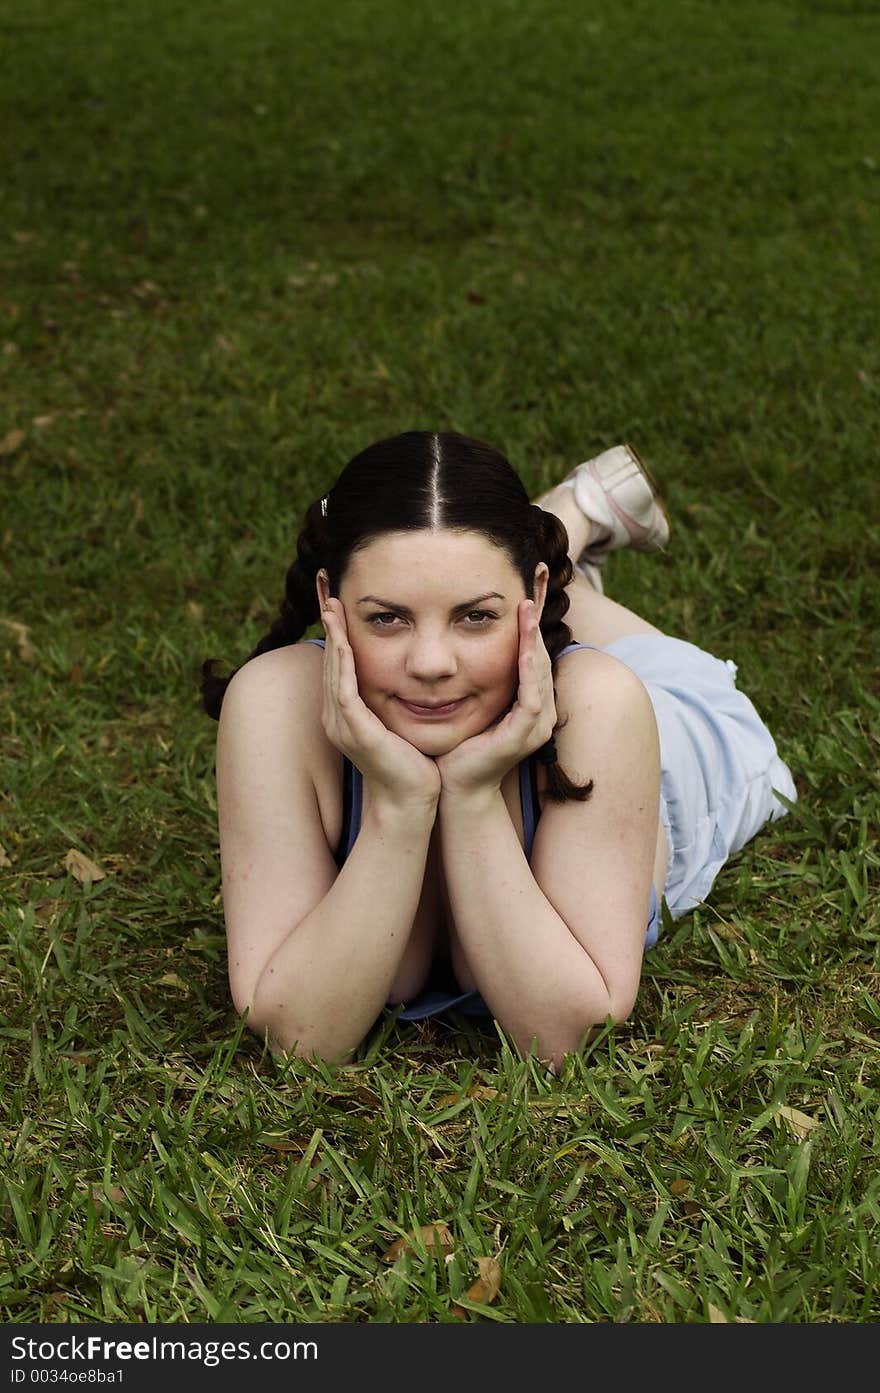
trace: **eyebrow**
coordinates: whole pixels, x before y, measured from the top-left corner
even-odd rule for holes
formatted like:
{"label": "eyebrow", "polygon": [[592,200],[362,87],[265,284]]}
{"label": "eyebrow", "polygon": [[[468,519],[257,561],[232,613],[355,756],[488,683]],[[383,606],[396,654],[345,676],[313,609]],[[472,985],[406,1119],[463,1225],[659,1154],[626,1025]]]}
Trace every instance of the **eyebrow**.
{"label": "eyebrow", "polygon": [[[356,601],[357,605],[368,603],[375,604],[383,609],[396,612],[411,617],[413,611],[407,607],[398,603],[387,601],[375,596],[367,595]],[[449,611],[452,615],[463,613],[473,609],[485,601],[491,599],[505,600],[505,596],[498,592],[488,592],[464,603],[455,606]]]}

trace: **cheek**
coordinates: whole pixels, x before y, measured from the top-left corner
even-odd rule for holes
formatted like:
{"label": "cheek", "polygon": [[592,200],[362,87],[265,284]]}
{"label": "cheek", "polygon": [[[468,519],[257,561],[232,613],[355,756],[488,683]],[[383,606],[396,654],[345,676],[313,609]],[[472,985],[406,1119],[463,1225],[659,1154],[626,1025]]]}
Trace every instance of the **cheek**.
{"label": "cheek", "polygon": [[362,696],[366,692],[387,687],[395,665],[390,654],[390,646],[379,643],[350,639],[353,653],[359,689]]}
{"label": "cheek", "polygon": [[487,644],[481,651],[475,662],[475,675],[479,675],[480,684],[504,703],[512,699],[518,684],[517,660],[518,656],[518,635],[505,634]]}

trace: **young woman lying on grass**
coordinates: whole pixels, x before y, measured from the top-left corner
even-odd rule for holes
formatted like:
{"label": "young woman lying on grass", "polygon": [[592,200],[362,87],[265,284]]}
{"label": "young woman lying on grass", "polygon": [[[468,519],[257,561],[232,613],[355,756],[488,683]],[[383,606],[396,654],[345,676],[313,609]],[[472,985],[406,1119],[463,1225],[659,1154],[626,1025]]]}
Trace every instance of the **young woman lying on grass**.
{"label": "young woman lying on grass", "polygon": [[[385,1007],[403,1004],[403,1020],[451,1010],[493,1016],[520,1049],[556,1066],[600,1023],[625,1020],[636,1001],[644,950],[657,939],[660,898],[677,918],[704,899],[726,858],[786,808],[773,791],[795,799],[793,780],[750,701],[736,689],[731,665],[663,633],[603,595],[599,566],[615,547],[657,549],[668,539],[667,523],[636,455],[623,445],[586,462],[535,506],[508,461],[491,446],[459,435],[414,432],[372,445],[347,464],[326,497],[309,507],[276,624],[230,679],[203,668],[204,708],[218,720],[217,773],[220,841],[232,1000],[276,1050],[340,1060],[355,1050]],[[299,640],[319,618],[326,639]]]}

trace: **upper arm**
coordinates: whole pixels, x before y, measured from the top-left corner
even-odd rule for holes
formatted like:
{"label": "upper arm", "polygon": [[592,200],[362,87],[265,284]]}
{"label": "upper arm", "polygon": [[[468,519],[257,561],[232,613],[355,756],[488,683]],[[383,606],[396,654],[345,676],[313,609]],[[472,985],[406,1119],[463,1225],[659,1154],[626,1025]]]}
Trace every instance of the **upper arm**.
{"label": "upper arm", "polygon": [[587,801],[546,802],[537,828],[531,861],[532,870],[542,890],[596,965],[606,983],[616,1019],[625,1019],[635,999],[641,972],[658,827],[660,776],[659,742],[653,708],[642,682],[624,665],[604,653],[585,651],[568,656],[557,672],[557,707],[563,724],[556,736],[560,765],[577,783],[593,779],[593,791]]}
{"label": "upper arm", "polygon": [[228,943],[230,985],[237,1010],[251,1005],[260,974],[281,942],[326,894],[338,873],[325,837],[308,756],[320,727],[321,667],[312,654],[288,648],[251,660],[236,673],[224,695],[217,740],[216,769],[223,901]]}

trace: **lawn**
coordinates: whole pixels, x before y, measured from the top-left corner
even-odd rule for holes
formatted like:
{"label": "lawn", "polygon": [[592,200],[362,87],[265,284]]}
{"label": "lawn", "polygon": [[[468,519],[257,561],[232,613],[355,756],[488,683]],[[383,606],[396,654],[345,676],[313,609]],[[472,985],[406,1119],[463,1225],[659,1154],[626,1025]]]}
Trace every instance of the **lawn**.
{"label": "lawn", "polygon": [[[880,539],[878,208],[880,204],[880,12],[875,5],[814,0],[451,1],[177,0],[33,0],[0,7],[4,180],[0,260],[0,922],[3,952],[0,1318],[6,1322],[872,1322],[880,1319],[880,916],[878,912]],[[215,726],[199,708],[198,667],[210,655],[236,665],[272,622],[302,513],[359,447],[405,428],[458,429],[501,445],[536,494],[580,459],[622,439],[635,444],[661,482],[674,529],[666,555],[612,557],[606,589],[669,631],[731,659],[797,777],[798,806],[729,863],[705,906],[666,930],[648,956],[636,1014],[553,1075],[461,1021],[382,1025],[347,1068],[274,1060],[237,1019],[227,992],[213,769]],[[388,1253],[396,1238],[432,1223],[443,1240]]]}

